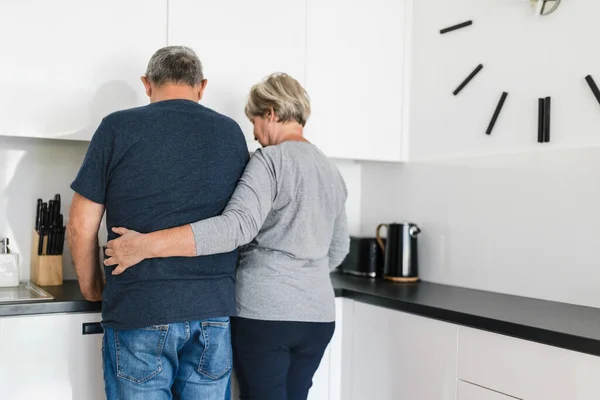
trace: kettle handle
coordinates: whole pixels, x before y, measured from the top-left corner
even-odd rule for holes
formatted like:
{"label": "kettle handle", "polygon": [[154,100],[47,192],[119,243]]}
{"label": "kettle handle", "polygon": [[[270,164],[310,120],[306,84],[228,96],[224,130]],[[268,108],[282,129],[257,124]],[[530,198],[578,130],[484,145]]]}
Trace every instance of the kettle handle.
{"label": "kettle handle", "polygon": [[380,230],[383,226],[384,227],[387,229],[388,229],[388,224],[380,224],[377,226],[376,233],[376,240],[381,250],[385,252],[385,245],[380,235]]}

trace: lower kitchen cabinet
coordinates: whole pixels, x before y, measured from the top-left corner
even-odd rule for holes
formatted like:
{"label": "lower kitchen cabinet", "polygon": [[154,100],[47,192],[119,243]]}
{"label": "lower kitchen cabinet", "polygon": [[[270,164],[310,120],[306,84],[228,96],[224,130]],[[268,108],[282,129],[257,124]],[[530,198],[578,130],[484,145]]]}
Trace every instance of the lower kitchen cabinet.
{"label": "lower kitchen cabinet", "polygon": [[458,390],[456,399],[459,400],[516,400],[516,398],[504,395],[500,393],[478,386],[465,382],[459,381],[457,386],[457,390]]}
{"label": "lower kitchen cabinet", "polygon": [[402,399],[435,400],[454,400],[456,391],[456,351],[458,326],[354,301],[352,321],[352,337],[350,353],[350,378],[347,382],[352,387],[344,396],[344,400],[393,400]]}
{"label": "lower kitchen cabinet", "polygon": [[460,327],[459,336],[458,378],[520,399],[531,400],[600,400],[600,357],[580,353],[474,329]]}
{"label": "lower kitchen cabinet", "polygon": [[[336,298],[336,330],[314,377],[308,400],[575,400],[600,400],[600,358],[589,355],[443,322],[344,298]],[[99,324],[100,313],[78,313],[9,317],[0,318],[0,400],[42,399],[47,400],[105,400],[101,356],[102,337],[100,333],[83,334],[83,324]],[[232,399],[239,399],[235,375],[232,381]]]}
{"label": "lower kitchen cabinet", "polygon": [[105,399],[101,358],[102,334],[82,334],[82,326],[86,323],[99,323],[101,319],[99,312],[91,314],[54,314],[34,316],[25,316],[0,318],[0,399],[7,400],[41,399],[48,400],[98,400]]}

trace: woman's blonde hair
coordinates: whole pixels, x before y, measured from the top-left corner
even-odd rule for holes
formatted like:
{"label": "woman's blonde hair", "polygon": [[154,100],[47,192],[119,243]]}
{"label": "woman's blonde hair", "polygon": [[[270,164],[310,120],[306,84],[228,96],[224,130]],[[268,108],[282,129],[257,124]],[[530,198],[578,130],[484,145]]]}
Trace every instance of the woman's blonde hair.
{"label": "woman's blonde hair", "polygon": [[276,73],[271,75],[261,82],[255,85],[251,88],[247,104],[245,110],[246,116],[251,120],[255,117],[264,117],[273,109],[280,122],[296,121],[304,127],[310,115],[310,101],[307,93],[297,80],[284,73]]}

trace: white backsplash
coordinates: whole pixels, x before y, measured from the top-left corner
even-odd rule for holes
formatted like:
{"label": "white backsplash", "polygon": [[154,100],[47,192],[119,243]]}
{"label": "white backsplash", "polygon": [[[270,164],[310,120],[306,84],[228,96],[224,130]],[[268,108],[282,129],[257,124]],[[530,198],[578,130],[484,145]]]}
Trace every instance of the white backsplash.
{"label": "white backsplash", "polygon": [[[61,211],[67,219],[72,193],[69,187],[84,157],[88,144],[81,142],[4,137],[0,136],[0,235],[11,238],[11,250],[20,256],[20,272],[21,280],[28,280],[30,276],[31,246],[35,215],[36,199],[41,198],[46,202],[57,193],[61,193],[62,203]],[[64,266],[64,279],[74,279],[75,275],[72,266],[70,254],[65,245]]]}
{"label": "white backsplash", "polygon": [[[12,251],[20,255],[20,275],[22,282],[30,278],[31,246],[34,223],[36,199],[41,198],[47,201],[57,193],[62,195],[62,211],[66,223],[73,192],[69,186],[75,176],[84,157],[88,146],[88,142],[18,138],[0,136],[0,236],[10,237]],[[346,182],[349,194],[347,205],[350,230],[353,235],[360,232],[361,165],[348,161],[335,161]],[[64,269],[64,279],[76,279],[68,247],[66,245],[63,259]],[[106,243],[106,230],[104,224],[99,235],[101,244]]]}
{"label": "white backsplash", "polygon": [[373,234],[377,223],[407,220],[418,223],[422,230],[419,240],[420,277],[428,281],[550,300],[600,307],[600,271],[597,251],[600,245],[600,187],[597,182],[600,171],[600,147],[433,162],[398,164],[363,164],[362,220],[364,233]]}

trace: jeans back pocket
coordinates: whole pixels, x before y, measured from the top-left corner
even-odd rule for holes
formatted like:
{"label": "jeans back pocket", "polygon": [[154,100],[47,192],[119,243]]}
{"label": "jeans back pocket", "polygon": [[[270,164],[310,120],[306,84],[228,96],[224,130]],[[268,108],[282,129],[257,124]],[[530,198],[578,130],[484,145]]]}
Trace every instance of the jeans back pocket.
{"label": "jeans back pocket", "polygon": [[203,342],[203,349],[198,368],[198,372],[214,380],[217,380],[224,376],[231,370],[232,364],[231,334],[229,318],[218,318],[202,322],[202,332],[201,339]]}
{"label": "jeans back pocket", "polygon": [[117,369],[117,376],[135,383],[144,383],[158,375],[163,370],[162,363],[162,354],[169,326],[167,325],[159,325],[146,328],[131,330],[115,330],[116,359]]}

